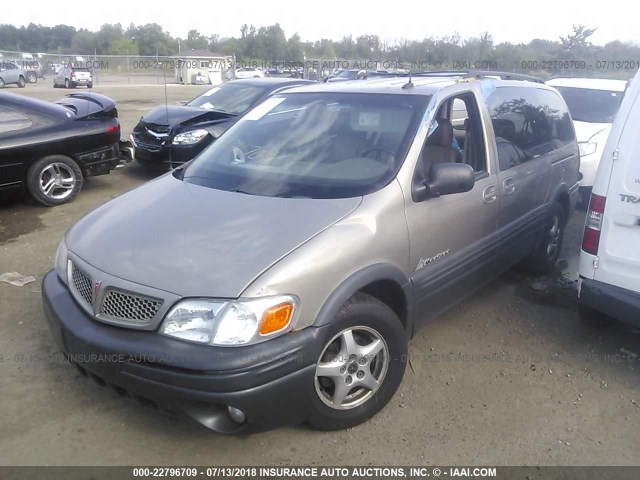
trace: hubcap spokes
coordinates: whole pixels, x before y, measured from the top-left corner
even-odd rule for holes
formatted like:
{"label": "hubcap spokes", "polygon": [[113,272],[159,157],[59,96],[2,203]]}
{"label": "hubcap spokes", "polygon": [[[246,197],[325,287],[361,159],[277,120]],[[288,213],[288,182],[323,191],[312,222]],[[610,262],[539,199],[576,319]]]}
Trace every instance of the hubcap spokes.
{"label": "hubcap spokes", "polygon": [[42,170],[39,176],[39,182],[40,188],[44,195],[52,199],[63,199],[71,195],[76,183],[76,178],[72,169],[67,164],[57,162],[49,165]]}
{"label": "hubcap spokes", "polygon": [[387,346],[380,334],[371,328],[365,327],[355,327],[345,330],[332,339],[321,355],[316,367],[315,380],[316,391],[323,402],[332,408],[342,410],[354,408],[366,402],[379,388],[385,377],[389,362],[389,355]]}

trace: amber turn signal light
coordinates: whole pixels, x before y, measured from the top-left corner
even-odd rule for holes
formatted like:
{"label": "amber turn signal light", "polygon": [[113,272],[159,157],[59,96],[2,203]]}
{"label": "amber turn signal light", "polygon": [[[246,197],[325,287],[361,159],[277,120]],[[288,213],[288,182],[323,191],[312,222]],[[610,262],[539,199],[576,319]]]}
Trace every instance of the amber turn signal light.
{"label": "amber turn signal light", "polygon": [[259,334],[262,335],[266,335],[283,330],[289,325],[293,314],[294,306],[290,303],[284,303],[268,308],[263,315],[260,323]]}

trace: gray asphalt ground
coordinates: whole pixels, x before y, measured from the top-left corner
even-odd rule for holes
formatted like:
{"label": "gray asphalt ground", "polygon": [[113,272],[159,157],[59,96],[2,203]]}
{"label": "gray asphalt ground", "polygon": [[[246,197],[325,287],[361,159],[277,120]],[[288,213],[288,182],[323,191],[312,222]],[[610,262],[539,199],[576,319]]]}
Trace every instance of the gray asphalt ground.
{"label": "gray asphalt ground", "polygon": [[[426,325],[410,343],[411,365],[395,398],[377,417],[362,425],[343,432],[321,433],[301,425],[248,436],[222,436],[185,421],[164,416],[120,397],[84,378],[61,357],[49,334],[42,309],[40,282],[53,265],[56,246],[67,228],[87,212],[154,177],[135,164],[89,180],[73,203],[46,209],[17,197],[0,199],[0,273],[12,271],[35,276],[38,280],[23,287],[0,284],[0,465],[131,465],[152,464],[245,465],[307,464],[322,465],[484,464],[499,465],[633,465],[639,462],[640,381],[639,377],[640,332],[622,325],[600,330],[581,323],[576,312],[575,276],[584,213],[576,212],[568,226],[562,258],[557,273],[540,280],[514,270],[493,281],[472,298]],[[106,85],[93,89],[117,100],[124,133],[129,133],[142,114],[157,104],[191,99],[207,87]],[[67,92],[52,88],[49,80],[22,89],[6,88],[14,93],[53,101]]]}

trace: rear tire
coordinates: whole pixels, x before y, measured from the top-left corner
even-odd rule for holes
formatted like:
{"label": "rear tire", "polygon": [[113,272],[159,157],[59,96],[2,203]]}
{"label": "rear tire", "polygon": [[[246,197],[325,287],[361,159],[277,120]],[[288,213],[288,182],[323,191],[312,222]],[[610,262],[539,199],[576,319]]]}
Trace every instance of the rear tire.
{"label": "rear tire", "polygon": [[26,84],[26,82],[23,76],[20,76],[18,80],[17,84],[19,88],[25,88]]}
{"label": "rear tire", "polygon": [[5,87],[5,83],[3,79],[1,77],[0,80],[0,89],[4,88]]}
{"label": "rear tire", "polygon": [[562,247],[566,222],[566,215],[564,209],[561,204],[555,202],[551,207],[546,219],[544,229],[540,234],[533,251],[523,262],[524,267],[531,272],[537,274],[546,274],[552,271],[558,260]]}
{"label": "rear tire", "polygon": [[87,83],[87,88],[90,89],[92,89],[93,85],[92,83],[88,84]]}
{"label": "rear tire", "polygon": [[315,394],[312,401],[313,414],[306,421],[314,428],[327,431],[345,429],[362,423],[381,411],[391,399],[402,381],[407,361],[407,339],[403,326],[395,313],[385,304],[366,294],[358,293],[343,305],[328,330],[325,346],[317,361],[315,374],[313,379]]}
{"label": "rear tire", "polygon": [[27,75],[27,81],[30,83],[36,83],[38,79],[37,74],[34,72],[28,72]]}
{"label": "rear tire", "polygon": [[593,327],[600,328],[608,327],[613,324],[615,320],[612,318],[585,305],[578,303],[578,311],[580,318],[582,322]]}
{"label": "rear tire", "polygon": [[30,195],[38,202],[46,206],[55,206],[63,204],[73,199],[82,188],[83,180],[82,171],[76,162],[70,158],[62,155],[52,155],[43,158],[34,163],[29,169],[27,175],[27,188]]}

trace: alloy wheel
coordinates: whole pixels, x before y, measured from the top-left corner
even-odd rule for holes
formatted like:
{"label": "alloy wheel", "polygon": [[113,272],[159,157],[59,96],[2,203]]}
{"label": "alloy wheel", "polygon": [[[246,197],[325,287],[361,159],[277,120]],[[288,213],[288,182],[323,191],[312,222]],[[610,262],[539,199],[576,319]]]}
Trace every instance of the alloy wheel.
{"label": "alloy wheel", "polygon": [[346,328],[330,340],[320,356],[316,366],[315,377],[315,389],[321,400],[329,407],[339,410],[348,410],[362,405],[373,396],[383,383],[389,364],[389,350],[385,341],[379,333],[371,328],[363,326]]}
{"label": "alloy wheel", "polygon": [[48,165],[39,173],[39,185],[41,190],[44,195],[51,199],[60,200],[67,198],[73,193],[77,180],[76,176],[72,169],[66,164],[60,162],[56,162]]}

